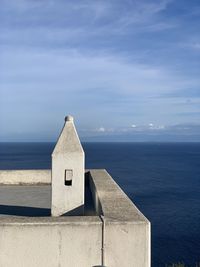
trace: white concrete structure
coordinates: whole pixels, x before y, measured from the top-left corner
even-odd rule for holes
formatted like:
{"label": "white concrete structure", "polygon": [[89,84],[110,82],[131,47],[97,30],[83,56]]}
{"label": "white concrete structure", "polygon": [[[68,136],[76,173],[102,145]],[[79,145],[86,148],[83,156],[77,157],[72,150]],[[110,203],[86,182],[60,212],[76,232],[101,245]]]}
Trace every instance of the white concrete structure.
{"label": "white concrete structure", "polygon": [[90,187],[92,192],[97,214],[101,216],[103,224],[103,234],[102,257],[102,265],[108,267],[151,267],[151,234],[150,223],[115,182],[109,174],[104,170],[90,170],[89,175]]}
{"label": "white concrete structure", "polygon": [[[4,194],[3,201],[0,197],[0,266],[7,267],[47,267],[110,267],[151,267],[150,251],[151,247],[151,234],[150,223],[140,211],[136,207],[105,170],[88,170],[85,176],[86,182],[92,193],[94,206],[97,213],[92,216],[32,217],[27,217],[23,216],[24,208],[32,208],[29,206],[38,206],[41,202],[41,208],[44,207],[44,196],[42,186],[38,186],[27,183],[27,185],[19,186],[17,181],[16,185],[2,185]],[[9,211],[13,204],[14,211],[20,205],[22,209],[20,216],[14,216],[8,212],[2,213],[7,206]],[[35,192],[38,200],[29,198]],[[43,188],[48,188],[50,185],[43,185]],[[6,217],[2,216],[6,213]],[[22,198],[20,202],[20,195]]]}
{"label": "white concrete structure", "polygon": [[84,164],[85,160],[83,148],[82,147],[73,122],[73,117],[67,116],[65,119],[65,123],[59,138],[55,147],[52,154],[52,199],[51,210],[52,216],[59,216],[76,209],[79,215],[82,210],[83,212],[84,200],[84,173],[85,169]]}
{"label": "white concrete structure", "polygon": [[[75,128],[72,117],[68,116],[62,131],[52,154],[52,170],[0,170],[0,267],[102,267],[151,267],[151,230],[150,223],[105,170],[84,170],[84,153]],[[79,212],[69,216],[69,212],[82,208],[85,203],[84,214]],[[58,217],[63,214],[67,216]]]}

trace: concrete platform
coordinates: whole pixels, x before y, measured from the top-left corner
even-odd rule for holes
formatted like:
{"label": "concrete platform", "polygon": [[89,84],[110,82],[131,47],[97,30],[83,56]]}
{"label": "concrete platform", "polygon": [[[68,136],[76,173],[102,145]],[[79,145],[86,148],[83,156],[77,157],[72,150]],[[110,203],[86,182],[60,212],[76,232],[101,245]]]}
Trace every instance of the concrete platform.
{"label": "concrete platform", "polygon": [[51,187],[50,185],[42,186],[34,186],[26,185],[28,186],[10,185],[0,185],[0,216],[50,216],[50,209]]}
{"label": "concrete platform", "polygon": [[[36,217],[51,216],[51,185],[0,185],[0,217],[5,217],[12,216],[16,217],[20,216],[27,217]],[[91,192],[88,186],[86,186],[85,197],[85,205],[84,212],[83,216],[95,216],[96,214],[93,203],[92,198]],[[74,216],[73,212],[67,213],[63,216]]]}

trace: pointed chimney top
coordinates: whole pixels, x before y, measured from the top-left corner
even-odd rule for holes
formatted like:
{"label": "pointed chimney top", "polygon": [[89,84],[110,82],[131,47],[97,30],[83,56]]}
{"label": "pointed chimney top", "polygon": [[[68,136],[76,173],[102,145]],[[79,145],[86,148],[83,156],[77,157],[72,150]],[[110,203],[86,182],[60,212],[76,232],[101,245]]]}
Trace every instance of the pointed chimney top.
{"label": "pointed chimney top", "polygon": [[73,116],[69,115],[65,117],[65,121],[64,126],[58,139],[53,151],[52,156],[56,154],[62,154],[74,152],[79,153],[84,153],[83,149],[80,142],[73,120]]}
{"label": "pointed chimney top", "polygon": [[74,119],[73,116],[69,115],[65,117],[65,122],[70,121],[72,121],[72,123]]}

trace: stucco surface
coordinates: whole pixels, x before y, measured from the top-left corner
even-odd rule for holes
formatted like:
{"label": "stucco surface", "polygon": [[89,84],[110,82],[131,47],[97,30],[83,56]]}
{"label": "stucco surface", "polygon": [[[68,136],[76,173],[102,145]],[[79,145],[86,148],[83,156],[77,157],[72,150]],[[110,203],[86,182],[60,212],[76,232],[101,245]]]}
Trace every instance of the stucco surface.
{"label": "stucco surface", "polygon": [[48,267],[89,267],[96,266],[101,264],[101,255],[102,231],[101,222],[98,217],[77,217],[51,218],[50,217],[44,218],[14,218],[1,218],[0,223],[0,266],[7,267],[28,267]]}
{"label": "stucco surface", "polygon": [[[63,128],[57,142],[52,154],[52,184],[51,207],[51,212],[52,216],[60,216],[65,213],[77,209],[77,215],[83,214],[84,196],[84,190],[85,188],[84,183],[85,161],[85,156],[72,118],[70,116],[70,120],[66,120]],[[64,181],[70,181],[71,185],[66,185]],[[68,173],[70,173],[70,179],[66,178]]]}
{"label": "stucco surface", "polygon": [[0,170],[0,185],[3,184],[13,185],[16,184],[50,184],[51,182],[51,170],[49,169],[45,170]]}
{"label": "stucco surface", "polygon": [[114,267],[149,267],[151,263],[150,262],[150,223],[146,218],[136,207],[106,171],[107,170],[90,170],[90,182],[97,211],[101,216],[103,223],[103,262],[105,266]]}

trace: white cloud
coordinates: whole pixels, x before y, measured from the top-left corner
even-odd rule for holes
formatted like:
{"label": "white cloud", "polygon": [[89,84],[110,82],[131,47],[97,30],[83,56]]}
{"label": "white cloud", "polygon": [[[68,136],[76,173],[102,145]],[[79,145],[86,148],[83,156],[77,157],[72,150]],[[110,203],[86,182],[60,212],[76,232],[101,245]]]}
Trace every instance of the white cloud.
{"label": "white cloud", "polygon": [[166,127],[163,125],[156,125],[152,123],[149,123],[148,128],[151,130],[164,130]]}
{"label": "white cloud", "polygon": [[97,132],[105,132],[107,130],[103,127],[101,127],[97,129]]}
{"label": "white cloud", "polygon": [[163,130],[165,129],[165,126],[164,125],[160,125],[159,124],[158,129]]}

